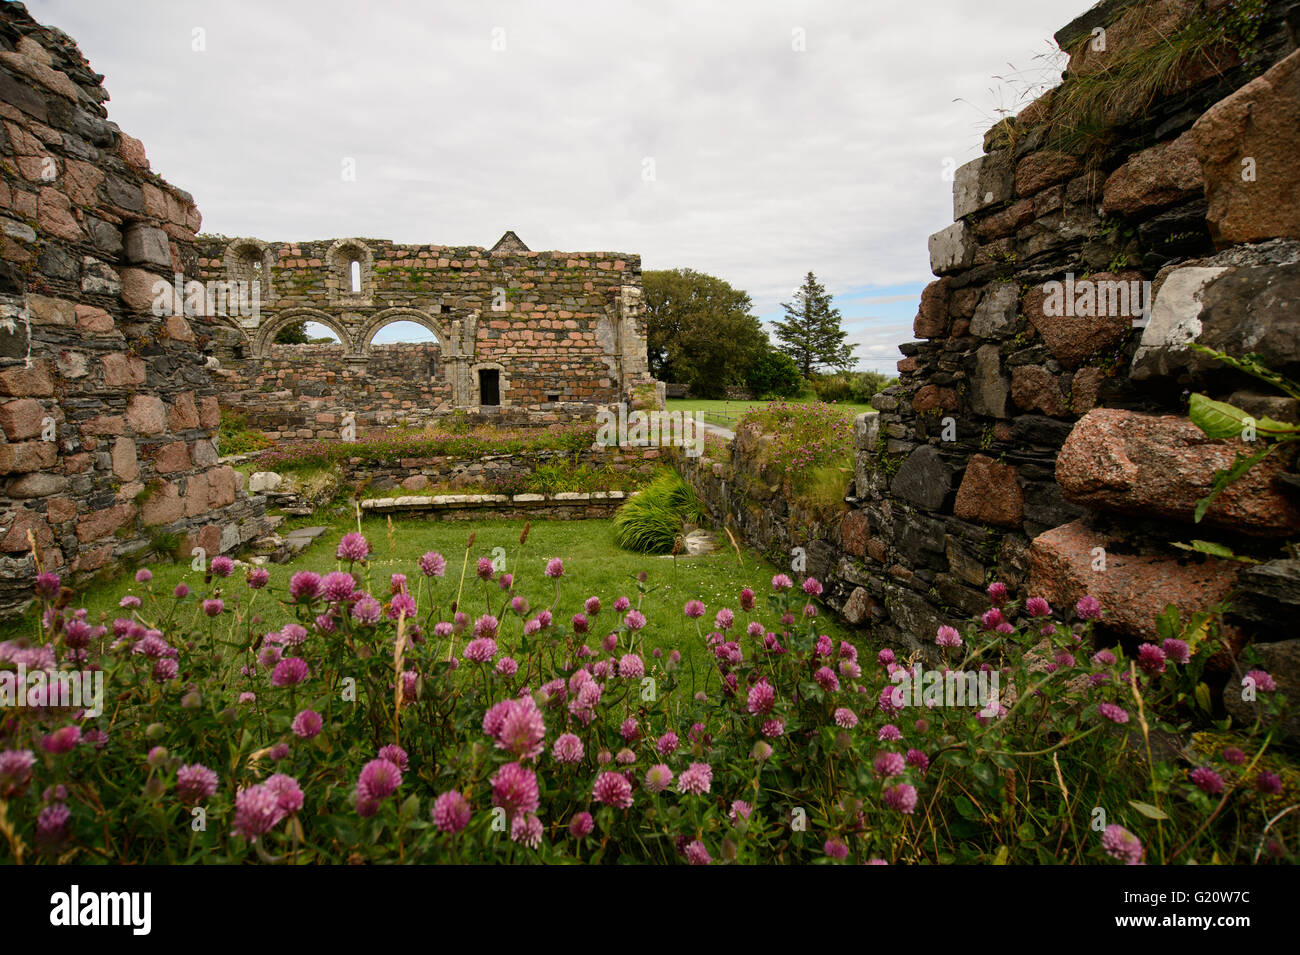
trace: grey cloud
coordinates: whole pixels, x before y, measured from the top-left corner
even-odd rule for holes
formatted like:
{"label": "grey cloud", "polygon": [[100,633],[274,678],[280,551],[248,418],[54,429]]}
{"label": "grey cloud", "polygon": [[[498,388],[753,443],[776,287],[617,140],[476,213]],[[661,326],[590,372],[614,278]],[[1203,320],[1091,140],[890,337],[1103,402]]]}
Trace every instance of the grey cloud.
{"label": "grey cloud", "polygon": [[[1031,83],[1051,78],[1052,63],[1043,56],[1050,34],[1088,6],[1086,0],[928,0],[924,3],[785,3],[774,0],[708,5],[689,0],[643,3],[496,3],[208,2],[30,0],[32,14],[74,36],[112,93],[109,116],[145,143],[155,171],[195,195],[209,231],[286,240],[361,234],[412,242],[489,244],[511,227],[533,248],[639,251],[645,268],[690,267],[716,274],[751,293],[761,314],[771,316],[809,268],[834,292],[929,281],[926,237],[951,222],[951,186],[940,177],[945,157],[961,163],[978,155],[982,130]],[[357,160],[357,182],[340,180],[342,158]],[[807,52],[791,50],[792,28],[806,30]],[[191,50],[193,28],[206,29],[207,51]],[[493,28],[505,29],[506,51],[491,51]],[[642,181],[642,160],[654,159],[656,181]],[[907,339],[911,330],[891,324],[884,330]]]}

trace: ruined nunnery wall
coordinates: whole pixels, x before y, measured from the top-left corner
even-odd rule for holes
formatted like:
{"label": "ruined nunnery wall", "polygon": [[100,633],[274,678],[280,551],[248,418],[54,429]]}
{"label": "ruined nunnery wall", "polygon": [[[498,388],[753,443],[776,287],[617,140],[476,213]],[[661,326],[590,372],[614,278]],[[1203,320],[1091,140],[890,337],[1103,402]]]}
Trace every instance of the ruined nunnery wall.
{"label": "ruined nunnery wall", "polygon": [[[662,388],[649,375],[639,256],[609,252],[532,252],[510,231],[493,248],[410,245],[360,238],[295,243],[199,236],[199,270],[210,288],[227,282],[229,303],[253,299],[236,293],[257,284],[258,309],[230,307],[214,319],[209,352],[221,363],[215,374],[223,386],[222,403],[244,413],[249,423],[281,438],[336,438],[345,415],[352,415],[358,427],[425,423],[458,410],[505,423],[538,424],[593,418],[598,410],[624,401],[636,407],[662,407]],[[337,345],[279,345],[273,340],[286,325],[304,321],[319,323],[339,337]],[[396,322],[411,322],[431,332],[437,343],[375,345],[377,332]]]}
{"label": "ruined nunnery wall", "polygon": [[155,314],[155,281],[199,275],[194,239],[202,219],[190,195],[151,172],[144,146],[106,119],[107,92],[70,37],[35,22],[20,3],[0,5],[0,610],[9,611],[30,601],[38,564],[70,581],[112,568],[131,558],[149,559],[202,546],[210,556],[262,533],[264,500],[238,494],[234,469],[220,465],[214,437],[220,420],[216,383],[205,368],[204,328],[181,314]]}
{"label": "ruined nunnery wall", "polygon": [[[763,436],[741,430],[728,462],[700,459],[685,466],[713,513],[779,559],[804,546],[810,573],[829,583],[828,598],[848,619],[909,647],[931,647],[939,625],[958,625],[989,606],[983,588],[994,579],[1067,610],[1087,593],[1104,605],[1103,640],[1155,640],[1157,615],[1171,601],[1188,613],[1231,603],[1225,631],[1235,649],[1251,641],[1287,693],[1300,694],[1300,565],[1283,546],[1300,536],[1300,482],[1292,444],[1229,488],[1195,524],[1194,506],[1212,487],[1213,473],[1258,447],[1240,439],[1210,440],[1187,420],[1188,398],[1195,391],[1281,421],[1300,422],[1300,403],[1268,385],[1191,350],[1193,341],[1237,357],[1256,352],[1275,371],[1300,381],[1300,4],[1282,2],[1231,5],[1213,0],[1100,3],[1056,35],[1071,58],[1061,85],[986,133],[983,156],[955,170],[952,224],[928,240],[935,281],[923,291],[912,342],[901,345],[900,382],[872,400],[879,413],[856,421],[856,475],[843,513],[831,521],[792,508],[758,465]],[[1169,86],[1145,100],[1133,92],[1144,54],[1169,41],[1195,48]],[[1185,549],[1199,539],[1254,559],[1254,564]]]}

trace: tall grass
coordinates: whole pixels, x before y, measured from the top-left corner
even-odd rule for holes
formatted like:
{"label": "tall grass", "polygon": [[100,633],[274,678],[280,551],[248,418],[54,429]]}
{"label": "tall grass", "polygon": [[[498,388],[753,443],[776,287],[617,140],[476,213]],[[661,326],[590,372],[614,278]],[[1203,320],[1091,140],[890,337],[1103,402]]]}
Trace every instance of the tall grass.
{"label": "tall grass", "polygon": [[[1058,89],[1053,99],[1050,127],[1053,144],[1067,151],[1090,151],[1103,144],[1111,130],[1142,115],[1158,98],[1175,92],[1203,71],[1218,74],[1234,65],[1234,54],[1244,60],[1251,56],[1265,5],[1261,0],[1243,0],[1211,16],[1197,15],[1166,36],[1155,31],[1154,41],[1144,45],[1131,42],[1104,56],[1100,66],[1071,75]],[[1158,15],[1156,11],[1135,7],[1123,15],[1131,30],[1150,28],[1149,19]],[[1070,52],[1078,56],[1094,39],[1092,35],[1081,37]]]}
{"label": "tall grass", "polygon": [[698,522],[702,516],[702,509],[694,492],[676,471],[664,470],[636,497],[631,499],[619,509],[614,518],[616,541],[620,547],[639,553],[654,554],[671,553],[678,538],[683,532],[685,525]]}

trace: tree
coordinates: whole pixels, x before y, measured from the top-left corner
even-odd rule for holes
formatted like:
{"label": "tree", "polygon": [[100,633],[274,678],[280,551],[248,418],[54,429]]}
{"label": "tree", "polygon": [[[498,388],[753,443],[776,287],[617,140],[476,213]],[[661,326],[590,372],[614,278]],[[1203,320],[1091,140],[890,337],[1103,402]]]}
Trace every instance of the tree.
{"label": "tree", "polygon": [[770,347],[751,364],[747,379],[749,389],[757,399],[797,397],[804,385],[804,381],[795,362],[787,355]]}
{"label": "tree", "polygon": [[305,321],[289,323],[277,332],[274,339],[275,344],[307,344],[313,341],[307,334]]}
{"label": "tree", "polygon": [[796,291],[794,304],[782,303],[787,319],[775,323],[780,350],[794,360],[804,377],[809,377],[820,368],[847,369],[854,365],[853,346],[846,344],[847,333],[841,327],[841,317],[839,311],[831,306],[832,299],[810,270],[802,286]]}
{"label": "tree", "polygon": [[759,319],[750,313],[752,305],[749,295],[716,277],[688,269],[646,271],[643,275],[648,328],[647,348],[652,374],[660,380],[688,384],[697,397],[721,397],[728,386],[745,383],[750,366],[771,346]]}

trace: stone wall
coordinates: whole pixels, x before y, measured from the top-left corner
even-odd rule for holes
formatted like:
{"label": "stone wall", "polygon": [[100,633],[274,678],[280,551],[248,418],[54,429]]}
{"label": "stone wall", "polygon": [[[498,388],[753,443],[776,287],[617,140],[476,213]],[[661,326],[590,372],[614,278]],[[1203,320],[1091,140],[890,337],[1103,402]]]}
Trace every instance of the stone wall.
{"label": "stone wall", "polygon": [[[1280,453],[1220,498],[1197,525],[1193,504],[1209,490],[1213,471],[1255,447],[1239,439],[1210,441],[1186,419],[1188,392],[1197,390],[1280,420],[1299,421],[1297,402],[1188,348],[1195,340],[1234,354],[1259,353],[1275,370],[1300,378],[1296,315],[1300,289],[1300,210],[1295,161],[1300,152],[1300,58],[1292,28],[1300,19],[1292,4],[1265,4],[1257,39],[1242,49],[1222,45],[1206,50],[1149,103],[1121,103],[1108,127],[1080,137],[1080,94],[1102,69],[1200,19],[1232,15],[1226,3],[1158,2],[1102,3],[1056,36],[1073,57],[1061,86],[987,133],[984,156],[956,170],[953,224],[929,239],[934,281],[923,293],[912,342],[901,346],[900,382],[872,400],[879,413],[857,419],[855,480],[844,513],[828,523],[791,512],[752,469],[757,435],[739,434],[730,464],[701,460],[686,469],[717,515],[739,527],[751,542],[787,560],[790,546],[806,546],[809,572],[830,582],[829,600],[854,624],[873,623],[887,638],[915,646],[931,645],[938,625],[961,621],[989,606],[982,590],[994,578],[1065,608],[1090,593],[1106,607],[1102,639],[1149,640],[1157,613],[1170,601],[1194,611],[1232,600],[1227,633],[1238,644],[1251,637],[1296,691],[1296,642],[1291,624],[1300,601],[1300,574],[1282,546],[1300,530],[1295,457]],[[1264,562],[1253,566],[1180,548],[1203,539]],[[1106,30],[1105,51],[1090,49],[1094,26]],[[1120,293],[1137,292],[1138,308],[1125,308]],[[1073,308],[1058,309],[1069,289]]]}
{"label": "stone wall", "polygon": [[193,241],[201,220],[191,196],[151,173],[143,145],[106,119],[107,94],[72,39],[37,24],[20,4],[6,3],[0,13],[0,451],[0,608],[9,610],[30,600],[36,565],[28,539],[34,539],[43,567],[78,578],[165,543],[160,535],[184,535],[214,553],[258,534],[263,510],[259,500],[237,497],[234,470],[219,465],[212,436],[220,420],[216,389],[205,369],[192,325],[179,315],[155,316],[151,273],[194,275],[198,267]]}
{"label": "stone wall", "polygon": [[[368,492],[406,491],[419,493],[431,488],[475,489],[510,494],[528,489],[528,480],[537,470],[558,465],[566,471],[584,466],[596,471],[607,469],[614,475],[611,485],[624,478],[649,478],[666,460],[677,457],[674,449],[625,446],[604,448],[597,445],[582,451],[544,450],[506,454],[489,454],[472,457],[442,456],[412,457],[379,464],[357,458],[345,459],[325,473],[313,471],[305,479],[291,470],[283,473],[258,469],[259,453],[244,455],[231,461],[253,464],[247,480],[248,488],[288,514],[310,514],[360,485]],[[242,486],[245,475],[238,474]]]}
{"label": "stone wall", "polygon": [[[504,411],[514,419],[545,422],[595,414],[597,408],[625,401],[639,407],[662,407],[661,390],[649,375],[639,256],[609,252],[532,252],[510,232],[494,248],[405,245],[369,238],[284,244],[206,236],[199,239],[199,267],[206,289],[225,290],[226,298],[196,299],[196,311],[206,306],[204,348],[220,361],[231,404],[254,404],[269,380],[285,377],[284,356],[273,339],[288,324],[307,320],[329,327],[338,337],[340,346],[301,346],[301,362],[315,349],[334,401],[331,413],[353,412],[361,421],[413,420],[412,401],[425,418],[461,409]],[[396,351],[372,344],[375,334],[390,323],[415,322],[437,338],[438,363],[396,389],[376,384],[371,374],[377,368],[386,380],[405,375]],[[496,372],[500,392],[496,405],[481,392],[480,372]],[[312,390],[293,387],[294,397],[313,398]],[[312,429],[306,410],[297,429]],[[383,391],[405,392],[387,400]]]}
{"label": "stone wall", "polygon": [[595,470],[608,469],[618,474],[646,478],[664,462],[664,454],[678,458],[674,448],[665,451],[658,448],[623,446],[606,448],[598,447],[576,453],[561,451],[539,451],[530,453],[487,455],[472,460],[444,457],[404,459],[395,465],[377,466],[350,460],[346,467],[347,480],[354,483],[364,481],[370,489],[385,491],[399,487],[414,491],[445,484],[457,487],[498,484],[504,485],[526,478],[541,468],[556,464],[568,467],[587,467]]}
{"label": "stone wall", "polygon": [[573,520],[606,519],[613,516],[630,495],[620,491],[605,492],[563,492],[549,495],[537,494],[518,494],[512,495],[480,494],[417,496],[371,499],[362,502],[362,510],[373,517],[416,512],[424,519],[462,521],[501,520]]}
{"label": "stone wall", "polygon": [[590,420],[595,412],[590,402],[566,401],[527,406],[455,408],[450,399],[451,384],[441,378],[443,365],[441,347],[435,343],[372,344],[364,363],[346,363],[344,346],[335,344],[271,345],[265,358],[219,365],[211,372],[220,385],[222,406],[243,416],[248,425],[276,440],[339,439],[346,415],[351,415],[359,436],[391,425],[422,426],[435,424],[449,414],[458,413],[479,421],[504,426],[540,426]]}
{"label": "stone wall", "polygon": [[274,344],[262,360],[228,363],[213,370],[214,378],[223,385],[222,406],[242,414],[250,427],[263,431],[274,440],[339,439],[344,415],[351,412],[359,432],[399,421],[414,425],[434,419],[434,410],[450,401],[450,384],[437,379],[442,366],[441,349],[436,343],[405,343],[372,346],[365,362],[350,367],[344,360],[345,350],[343,345],[304,344],[300,345]]}

